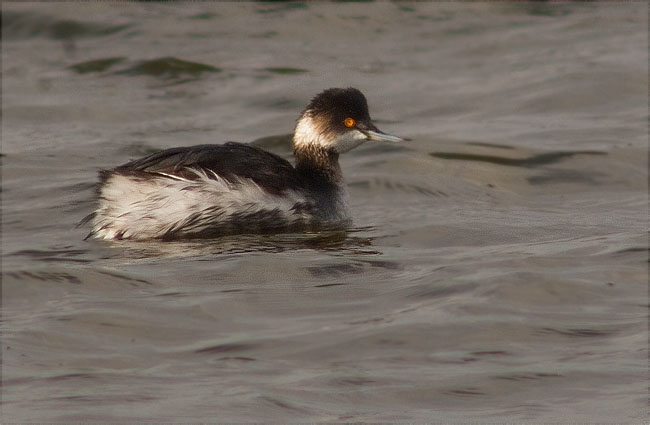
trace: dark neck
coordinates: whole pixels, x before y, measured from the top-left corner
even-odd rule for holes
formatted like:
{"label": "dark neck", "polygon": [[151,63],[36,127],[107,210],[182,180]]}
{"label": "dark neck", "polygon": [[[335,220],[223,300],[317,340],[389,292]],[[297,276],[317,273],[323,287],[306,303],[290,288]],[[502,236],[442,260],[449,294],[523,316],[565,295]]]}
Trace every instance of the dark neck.
{"label": "dark neck", "polygon": [[296,170],[308,180],[321,182],[324,184],[330,184],[337,185],[342,183],[342,178],[341,169],[338,162],[339,154],[331,150],[327,150],[321,147],[311,144],[299,147],[294,147],[294,154],[296,161]]}

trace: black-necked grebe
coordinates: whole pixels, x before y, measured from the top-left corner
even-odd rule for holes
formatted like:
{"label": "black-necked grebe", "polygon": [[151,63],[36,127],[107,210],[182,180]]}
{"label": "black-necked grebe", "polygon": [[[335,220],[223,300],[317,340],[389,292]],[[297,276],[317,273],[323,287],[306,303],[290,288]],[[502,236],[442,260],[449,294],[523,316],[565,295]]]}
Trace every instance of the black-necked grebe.
{"label": "black-necked grebe", "polygon": [[350,220],[347,202],[347,193],[338,161],[339,154],[351,150],[367,140],[397,142],[405,139],[383,133],[376,128],[370,119],[366,98],[358,89],[330,88],[315,96],[298,119],[293,138],[293,149],[296,167],[280,157],[254,146],[232,142],[221,145],[202,145],[168,149],[100,173],[99,206],[88,218],[92,223],[92,232],[87,236],[103,239],[172,239],[213,236],[224,234],[273,232],[291,229],[346,225]]}

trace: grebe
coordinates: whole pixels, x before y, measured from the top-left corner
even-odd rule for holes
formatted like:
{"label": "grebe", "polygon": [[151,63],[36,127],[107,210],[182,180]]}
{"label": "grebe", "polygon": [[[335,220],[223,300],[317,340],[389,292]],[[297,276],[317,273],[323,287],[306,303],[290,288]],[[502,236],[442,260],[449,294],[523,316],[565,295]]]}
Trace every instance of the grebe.
{"label": "grebe", "polygon": [[132,239],[175,239],[216,236],[225,234],[278,232],[289,229],[306,229],[349,225],[348,197],[338,161],[339,154],[346,152],[369,140],[374,141],[400,142],[404,139],[381,132],[371,121],[365,96],[355,88],[330,88],[314,97],[298,119],[293,136],[293,153],[295,157],[295,168],[283,158],[254,146],[232,142],[221,145],[201,145],[168,149],[128,163],[113,169],[100,171],[98,208],[84,220],[93,223],[89,237],[109,240]]}

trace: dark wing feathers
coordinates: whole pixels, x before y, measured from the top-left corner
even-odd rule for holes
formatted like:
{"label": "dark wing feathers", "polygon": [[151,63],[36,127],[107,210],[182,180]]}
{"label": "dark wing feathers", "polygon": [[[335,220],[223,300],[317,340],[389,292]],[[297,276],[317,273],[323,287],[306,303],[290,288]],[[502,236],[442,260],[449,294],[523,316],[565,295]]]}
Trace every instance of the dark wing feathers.
{"label": "dark wing feathers", "polygon": [[278,156],[254,146],[233,142],[229,142],[222,145],[199,145],[188,147],[171,148],[128,163],[118,167],[113,171],[122,174],[134,174],[142,175],[142,173],[173,175],[189,179],[196,179],[197,175],[187,170],[189,168],[200,169],[212,171],[222,178],[232,181],[238,178],[246,178],[251,179],[260,186],[271,193],[278,193],[289,188],[299,188],[300,182],[294,168],[289,162]]}

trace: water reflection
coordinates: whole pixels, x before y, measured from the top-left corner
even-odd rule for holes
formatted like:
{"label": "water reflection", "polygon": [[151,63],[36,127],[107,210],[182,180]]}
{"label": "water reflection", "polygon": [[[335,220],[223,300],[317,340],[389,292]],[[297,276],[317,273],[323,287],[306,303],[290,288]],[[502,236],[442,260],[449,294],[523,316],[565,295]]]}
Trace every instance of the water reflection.
{"label": "water reflection", "polygon": [[[143,260],[157,258],[202,257],[207,260],[213,260],[214,256],[249,253],[278,253],[308,249],[317,251],[340,252],[345,254],[372,255],[379,253],[371,247],[373,238],[365,234],[370,229],[366,227],[341,230],[327,230],[315,232],[298,233],[256,234],[230,235],[221,237],[178,241],[162,241],[158,240],[144,241],[89,241],[89,243],[110,249],[103,250],[105,259],[127,258],[131,260],[138,259]],[[364,235],[356,235],[358,233],[364,233]]]}
{"label": "water reflection", "polygon": [[606,155],[606,152],[590,151],[562,151],[558,152],[547,152],[533,155],[523,158],[516,158],[504,157],[493,155],[485,155],[468,153],[450,152],[433,152],[428,155],[437,158],[454,160],[475,161],[507,166],[512,166],[530,168],[556,163],[566,158],[572,157],[576,155]]}

